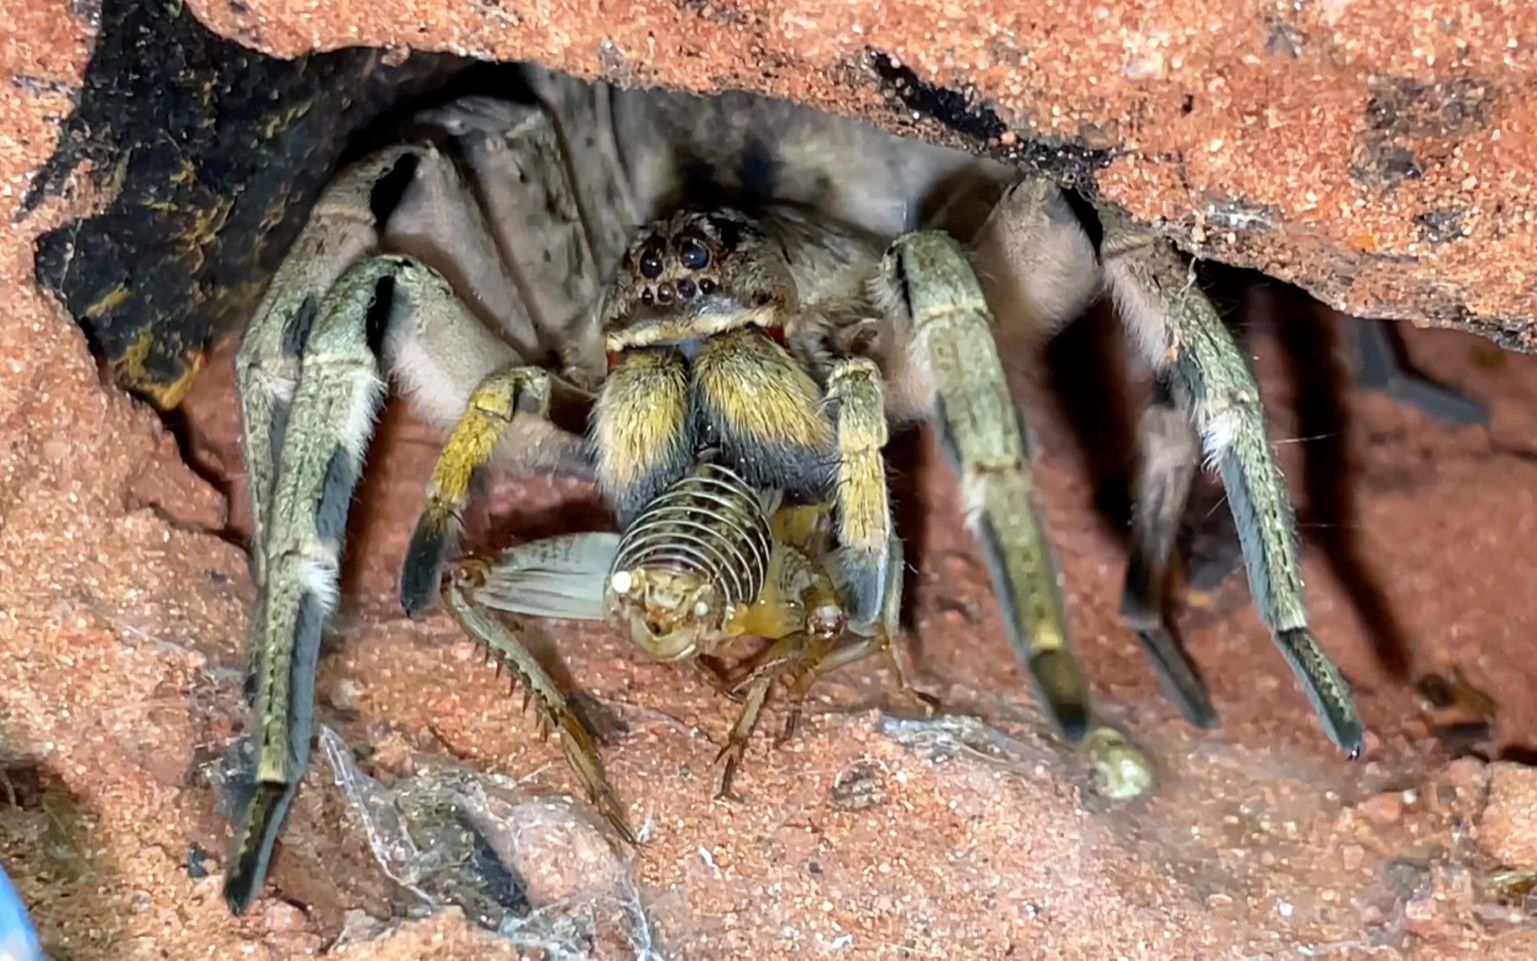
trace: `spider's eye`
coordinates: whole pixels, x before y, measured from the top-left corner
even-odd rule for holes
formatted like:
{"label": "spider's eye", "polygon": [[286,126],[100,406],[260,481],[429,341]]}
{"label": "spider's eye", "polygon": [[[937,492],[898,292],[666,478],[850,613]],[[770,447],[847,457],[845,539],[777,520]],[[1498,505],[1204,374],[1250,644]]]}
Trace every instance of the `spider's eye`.
{"label": "spider's eye", "polygon": [[663,266],[660,254],[655,247],[647,247],[641,254],[639,262],[640,271],[645,278],[654,279],[660,276],[663,270]]}
{"label": "spider's eye", "polygon": [[709,251],[698,241],[692,238],[684,238],[678,244],[678,250],[681,263],[687,270],[700,270],[707,266],[710,260]]}

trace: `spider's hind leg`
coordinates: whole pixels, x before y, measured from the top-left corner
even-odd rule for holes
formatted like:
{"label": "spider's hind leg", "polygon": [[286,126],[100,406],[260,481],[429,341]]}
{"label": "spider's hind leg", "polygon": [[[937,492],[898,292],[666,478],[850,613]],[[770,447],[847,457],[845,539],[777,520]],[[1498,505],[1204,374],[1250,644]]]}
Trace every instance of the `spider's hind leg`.
{"label": "spider's hind leg", "polygon": [[888,251],[872,291],[879,305],[906,334],[929,377],[936,434],[962,481],[971,521],[991,573],[996,595],[1001,601],[1009,639],[1033,679],[1051,719],[1075,743],[1089,731],[1092,713],[1087,684],[1071,646],[1057,580],[1058,568],[1033,500],[1031,467],[1024,426],[1009,387],[991,330],[992,316],[978,280],[960,246],[946,234],[926,230],[898,238]]}
{"label": "spider's hind leg", "polygon": [[1168,244],[1115,209],[1105,206],[1097,208],[1104,231],[1101,253],[1108,281],[1134,341],[1158,375],[1166,378],[1176,400],[1188,410],[1195,423],[1208,462],[1219,471],[1237,528],[1255,603],[1276,644],[1296,674],[1330,738],[1352,757],[1360,752],[1364,734],[1350,688],[1309,630],[1297,545],[1293,507],[1267,437],[1260,394],[1253,374],[1209,299],[1196,286],[1185,263]]}
{"label": "spider's hind leg", "polygon": [[1132,538],[1121,605],[1121,616],[1132,629],[1155,666],[1164,690],[1192,723],[1205,727],[1215,724],[1216,715],[1205,685],[1192,661],[1182,648],[1168,620],[1165,604],[1168,584],[1168,566],[1199,460],[1199,442],[1191,423],[1177,405],[1168,385],[1161,378],[1155,385],[1153,398],[1138,424],[1139,463],[1133,502]]}

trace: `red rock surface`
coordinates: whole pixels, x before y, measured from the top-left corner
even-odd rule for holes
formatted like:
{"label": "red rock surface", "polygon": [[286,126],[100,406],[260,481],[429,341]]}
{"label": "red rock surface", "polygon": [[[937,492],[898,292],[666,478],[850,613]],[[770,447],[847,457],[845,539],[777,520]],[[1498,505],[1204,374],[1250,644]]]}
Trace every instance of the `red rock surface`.
{"label": "red rock surface", "polygon": [[[1009,3],[930,0],[830,3],[819,0],[719,0],[643,3],[393,0],[343,5],[316,0],[191,0],[194,13],[222,34],[282,57],[358,44],[450,51],[487,59],[535,59],[581,75],[709,90],[738,87],[795,99],[898,127],[905,119],[883,105],[863,58],[874,49],[912,67],[924,82],[967,92],[995,109],[1010,128],[998,148],[1031,134],[1111,151],[1114,159],[1098,176],[1100,190],[1144,220],[1163,219],[1186,249],[1300,284],[1333,307],[1351,313],[1466,327],[1530,349],[1537,346],[1537,205],[1529,163],[1537,148],[1537,7],[1497,0],[1403,4],[1394,0],[1337,0],[1308,4],[1198,0]],[[919,129],[936,138],[947,134],[931,123]]]}
{"label": "red rock surface", "polygon": [[[953,487],[941,470],[925,470],[915,659],[930,690],[1008,727],[1017,740],[969,747],[950,739],[906,744],[877,710],[910,711],[879,666],[843,671],[818,690],[809,724],[783,752],[756,740],[738,784],[746,804],[713,803],[711,759],[733,716],[725,703],[679,672],[648,663],[600,629],[556,634],[568,673],[624,723],[604,749],[617,789],[650,836],[629,869],[655,928],[656,956],[681,959],[1005,957],[1066,959],[1294,956],[1527,959],[1537,952],[1531,906],[1505,902],[1484,882],[1526,855],[1537,810],[1528,769],[1448,758],[1429,731],[1441,718],[1380,668],[1344,585],[1315,548],[1307,569],[1319,634],[1356,683],[1373,736],[1366,758],[1348,765],[1327,745],[1234,581],[1187,616],[1189,647],[1211,677],[1223,727],[1196,733],[1178,721],[1115,619],[1122,552],[1093,514],[1085,475],[1059,418],[1041,404],[1042,493],[1066,573],[1072,618],[1100,700],[1119,709],[1160,761],[1161,793],[1145,802],[1112,808],[1022,715],[1025,681],[1004,649],[982,568],[961,529]],[[30,905],[53,957],[81,959],[292,958],[317,955],[374,961],[542,956],[471,928],[456,912],[385,926],[368,920],[397,894],[373,864],[358,823],[319,764],[297,809],[267,898],[245,920],[230,919],[218,894],[224,838],[206,773],[240,723],[238,672],[251,589],[243,553],[223,537],[241,514],[181,461],[176,444],[147,409],[104,384],[74,323],[31,285],[31,241],[98,200],[82,193],[16,221],[11,213],[65,113],[89,48],[89,30],[61,5],[32,2],[7,11],[14,32],[0,39],[0,198],[0,438],[0,855]],[[1496,749],[1537,740],[1531,652],[1537,601],[1526,587],[1537,556],[1537,364],[1454,333],[1421,332],[1410,342],[1417,361],[1492,405],[1491,425],[1454,431],[1374,395],[1346,390],[1344,441],[1355,508],[1347,527],[1410,648],[1414,672],[1460,673],[1495,701]],[[394,406],[360,506],[346,611],[321,676],[320,695],[382,779],[407,776],[424,756],[452,757],[517,779],[533,799],[572,789],[559,757],[441,614],[411,624],[392,613],[393,570],[437,439]],[[227,350],[188,402],[189,448],[201,472],[238,488]],[[536,529],[577,492],[508,477],[478,523],[480,538]],[[1260,366],[1291,476],[1325,438],[1299,436],[1285,367],[1272,340],[1259,337]],[[548,858],[533,890],[558,890],[572,869]],[[605,941],[589,957],[636,957]]]}

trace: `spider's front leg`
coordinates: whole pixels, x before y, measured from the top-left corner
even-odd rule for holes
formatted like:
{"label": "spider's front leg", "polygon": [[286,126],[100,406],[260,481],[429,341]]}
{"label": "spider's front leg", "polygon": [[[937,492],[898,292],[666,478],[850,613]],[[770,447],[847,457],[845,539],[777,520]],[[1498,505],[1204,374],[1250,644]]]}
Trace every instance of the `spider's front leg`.
{"label": "spider's front leg", "polygon": [[301,370],[301,358],[323,300],[346,270],[378,247],[378,230],[369,202],[375,188],[414,160],[414,148],[403,146],[380,152],[343,172],[316,202],[308,224],[277,271],[242,341],[236,359],[236,376],[242,411],[242,451],[252,512],[255,578],[259,586],[265,583],[267,530],[279,460]]}
{"label": "spider's front leg", "polygon": [[[1140,420],[1137,436],[1139,452],[1131,542],[1121,608],[1122,619],[1134,631],[1156,669],[1162,687],[1190,721],[1206,727],[1216,719],[1206,686],[1169,626],[1165,602],[1169,560],[1199,459],[1197,438],[1189,420],[1160,381],[1154,400]],[[1104,289],[1104,274],[1094,245],[1077,214],[1054,182],[1026,177],[1006,191],[984,225],[976,252],[989,280],[987,293],[1002,327],[1049,336],[1081,315]]]}
{"label": "spider's front leg", "polygon": [[[313,686],[321,634],[337,603],[339,564],[349,508],[384,390],[378,355],[397,356],[401,341],[420,345],[441,337],[478,346],[477,365],[517,356],[473,319],[441,275],[407,256],[375,255],[354,263],[324,295],[307,294],[292,312],[281,308],[290,301],[278,296],[253,322],[239,357],[247,460],[251,467],[251,492],[260,601],[251,642],[248,690],[256,720],[256,792],[238,830],[225,895],[237,913],[250,905],[261,883],[285,812],[307,767],[313,724]],[[297,378],[284,389],[274,371]],[[315,219],[315,230],[334,228],[335,222]],[[461,362],[461,375],[477,368]]]}
{"label": "spider's front leg", "polygon": [[[245,911],[258,891],[286,811],[307,768],[313,725],[314,680],[322,631],[337,603],[340,558],[349,509],[384,390],[379,358],[393,341],[455,335],[460,340],[486,339],[477,362],[517,355],[474,322],[442,276],[410,258],[379,254],[354,263],[314,304],[291,313],[276,309],[257,314],[239,360],[250,390],[242,392],[247,461],[252,465],[252,511],[260,520],[254,545],[260,595],[251,641],[247,697],[254,703],[256,790],[236,834],[225,894],[233,910]],[[286,392],[271,393],[273,367],[292,370],[297,380]],[[281,346],[277,354],[261,352],[267,343]]]}
{"label": "spider's front leg", "polygon": [[[572,311],[546,303],[541,324],[531,317],[498,257],[484,217],[454,164],[438,150],[424,145],[404,145],[384,150],[342,171],[319,198],[303,231],[281,266],[246,333],[236,361],[254,528],[253,555],[259,598],[251,642],[248,692],[255,714],[256,786],[236,828],[224,892],[232,911],[245,912],[261,887],[283,819],[307,767],[313,723],[314,675],[322,629],[336,603],[339,560],[349,506],[382,392],[379,358],[423,411],[440,423],[460,414],[476,384],[523,365],[522,357]],[[583,461],[580,438],[540,418],[516,417],[512,441],[534,463],[565,468]],[[563,205],[528,203],[530,231],[566,213]],[[559,345],[580,366],[592,351],[578,326]],[[520,126],[509,134],[499,158],[531,157]],[[529,378],[539,409],[551,392]],[[444,272],[461,281],[468,305]],[[499,303],[494,326],[484,315]],[[408,248],[410,257],[380,252]]]}
{"label": "spider's front leg", "polygon": [[[256,550],[262,599],[256,615],[249,680],[255,711],[255,789],[237,834],[226,875],[225,896],[233,911],[243,912],[254,899],[286,812],[307,767],[313,723],[314,680],[323,626],[336,604],[339,557],[351,499],[384,390],[368,327],[381,281],[393,271],[393,263],[376,258],[350,268],[310,313],[313,326],[283,336],[291,344],[297,376],[289,408],[258,434],[258,453],[272,473],[261,495],[253,488],[253,512],[262,518]],[[252,411],[247,407],[247,430],[251,429]]]}
{"label": "spider's front leg", "polygon": [[[1195,285],[1187,266],[1169,245],[1118,210],[1103,206],[1097,208],[1105,232],[1101,246],[1105,273],[1121,313],[1148,362],[1195,421],[1207,459],[1220,473],[1238,531],[1255,605],[1278,646],[1302,684],[1329,737],[1352,758],[1361,751],[1364,733],[1350,688],[1309,630],[1292,505],[1266,433],[1262,403],[1256,379],[1210,301]],[[1167,556],[1167,544],[1160,544],[1161,556]]]}
{"label": "spider's front leg", "polygon": [[1071,741],[1080,741],[1089,729],[1092,713],[1086,680],[1072,650],[1058,586],[1056,563],[1033,501],[1030,460],[1025,434],[991,331],[992,320],[981,286],[959,245],[945,233],[925,231],[899,237],[890,248],[875,281],[877,300],[911,344],[932,392],[932,417],[942,446],[962,481],[970,522],[980,542],[1002,607],[1009,639],[1030,674],[1052,720]]}
{"label": "spider's front leg", "polygon": [[582,391],[543,368],[514,362],[493,371],[477,383],[437,460],[428,485],[426,497],[409,542],[400,577],[400,595],[405,611],[414,615],[425,609],[440,586],[444,558],[459,536],[464,511],[472,495],[475,482],[509,438],[530,433],[532,424],[549,425],[552,400],[557,387],[575,395]]}
{"label": "spider's front leg", "polygon": [[408,180],[421,154],[416,147],[402,146],[377,153],[340,174],[319,199],[303,232],[278,270],[243,339],[235,362],[242,413],[242,451],[247,470],[253,525],[253,565],[259,596],[248,647],[247,696],[254,714],[255,786],[235,831],[223,893],[234,913],[248,909],[262,884],[281,825],[307,768],[313,724],[314,678],[323,626],[337,603],[339,558],[350,504],[383,390],[377,351],[395,303],[391,285],[406,294],[422,275],[400,258],[376,257],[380,229],[370,202],[380,185]]}
{"label": "spider's front leg", "polygon": [[839,552],[836,561],[842,569],[855,629],[872,629],[885,609],[886,594],[893,579],[901,585],[900,562],[894,570],[891,549],[893,526],[883,451],[888,441],[886,402],[880,370],[874,361],[864,358],[847,358],[836,361],[828,376],[827,397],[836,429],[837,464],[835,478]]}

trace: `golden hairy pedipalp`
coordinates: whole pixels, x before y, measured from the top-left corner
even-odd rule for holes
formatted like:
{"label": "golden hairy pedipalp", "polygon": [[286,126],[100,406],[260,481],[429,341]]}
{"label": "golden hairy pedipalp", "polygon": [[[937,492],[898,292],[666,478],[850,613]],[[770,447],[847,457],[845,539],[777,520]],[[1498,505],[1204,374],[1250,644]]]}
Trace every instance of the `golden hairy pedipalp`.
{"label": "golden hairy pedipalp", "polygon": [[684,474],[694,455],[694,435],[689,397],[688,371],[682,354],[670,348],[636,348],[621,353],[605,381],[592,414],[590,436],[596,455],[598,480],[623,525],[627,523],[671,483]]}
{"label": "golden hairy pedipalp", "polygon": [[470,500],[474,481],[488,464],[521,413],[543,418],[547,414],[551,392],[551,375],[546,369],[518,364],[496,370],[477,385],[463,413],[442,448],[430,478],[423,506],[414,528],[401,571],[400,594],[404,608],[413,615],[425,608],[439,587],[444,557],[458,536],[463,513]]}
{"label": "golden hairy pedipalp", "polygon": [[745,329],[722,334],[702,342],[692,364],[691,381],[694,405],[702,426],[730,461],[738,465],[752,483],[816,496],[826,489],[834,459],[835,433],[822,408],[822,392],[814,380],[787,350],[757,329]]}

